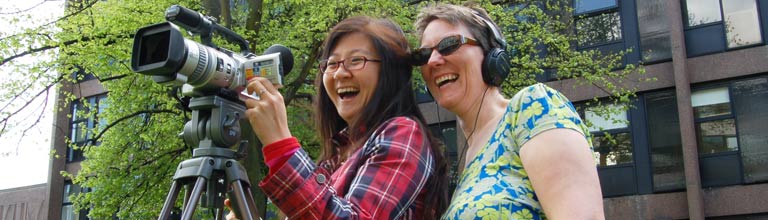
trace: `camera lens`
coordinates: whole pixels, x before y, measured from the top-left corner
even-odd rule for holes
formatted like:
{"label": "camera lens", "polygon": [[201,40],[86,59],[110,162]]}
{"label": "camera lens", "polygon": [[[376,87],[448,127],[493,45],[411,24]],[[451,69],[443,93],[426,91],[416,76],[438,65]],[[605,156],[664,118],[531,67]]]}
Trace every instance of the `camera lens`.
{"label": "camera lens", "polygon": [[170,32],[168,31],[142,36],[141,43],[142,41],[139,58],[139,65],[146,65],[165,61],[168,57],[168,49],[170,38]]}

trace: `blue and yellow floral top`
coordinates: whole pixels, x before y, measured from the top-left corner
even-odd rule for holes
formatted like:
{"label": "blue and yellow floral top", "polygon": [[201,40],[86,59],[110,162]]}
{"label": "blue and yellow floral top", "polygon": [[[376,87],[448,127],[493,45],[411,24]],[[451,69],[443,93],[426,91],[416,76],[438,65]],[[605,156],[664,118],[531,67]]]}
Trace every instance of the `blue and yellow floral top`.
{"label": "blue and yellow floral top", "polygon": [[573,106],[567,98],[557,91],[542,84],[536,84],[523,89],[513,97],[497,127],[490,139],[474,158],[469,158],[470,162],[464,170],[458,184],[448,209],[442,219],[458,219],[462,220],[475,219],[514,219],[518,220],[535,219],[547,219],[544,213],[521,161],[519,153],[521,146],[536,135],[544,131],[555,128],[564,128],[573,129],[587,135],[590,134]]}

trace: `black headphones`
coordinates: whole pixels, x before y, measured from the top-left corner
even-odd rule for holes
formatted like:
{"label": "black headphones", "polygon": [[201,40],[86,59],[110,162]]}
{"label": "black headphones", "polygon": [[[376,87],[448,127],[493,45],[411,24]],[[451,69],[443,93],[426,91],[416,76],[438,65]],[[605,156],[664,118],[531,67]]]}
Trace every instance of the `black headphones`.
{"label": "black headphones", "polygon": [[484,58],[482,69],[482,76],[485,83],[494,86],[500,86],[509,74],[510,68],[510,58],[507,49],[508,46],[503,36],[493,23],[481,16],[476,11],[474,15],[484,22],[488,30],[500,47],[494,47],[492,43],[489,45],[491,48]]}

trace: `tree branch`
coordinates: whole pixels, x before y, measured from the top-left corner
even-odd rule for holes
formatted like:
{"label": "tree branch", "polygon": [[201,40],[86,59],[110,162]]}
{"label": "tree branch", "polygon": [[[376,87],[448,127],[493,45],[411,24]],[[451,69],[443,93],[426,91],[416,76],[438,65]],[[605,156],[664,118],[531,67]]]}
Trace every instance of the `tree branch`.
{"label": "tree branch", "polygon": [[46,2],[45,0],[29,8],[20,10],[19,11],[11,12],[0,12],[0,15],[6,15],[17,14],[29,11],[41,5]]}
{"label": "tree branch", "polygon": [[[76,15],[80,13],[85,10],[90,8],[98,2],[101,2],[99,1],[92,1],[91,3],[80,9],[76,11],[61,17],[61,18],[55,20],[45,24],[39,26],[33,29],[40,28],[46,26],[51,25],[64,20],[68,18]],[[4,38],[0,38],[0,41],[5,39],[19,36],[21,34],[15,34]]]}
{"label": "tree branch", "polygon": [[[94,40],[106,38],[111,35],[107,34],[103,34],[95,37],[90,37],[84,36],[78,39],[71,40],[65,41],[63,43],[55,45],[47,45],[35,48],[31,48],[28,50],[13,55],[9,57],[4,57],[0,62],[0,66],[1,66],[8,62],[21,57],[35,53],[52,49],[55,49],[63,46],[67,46],[81,42]],[[134,33],[129,33],[131,34],[126,34],[118,35],[118,39],[131,39],[134,37]],[[117,42],[114,38],[113,40],[108,41],[103,45],[108,46]]]}
{"label": "tree branch", "polygon": [[102,135],[112,127],[123,121],[138,115],[150,113],[175,113],[175,112],[171,110],[161,109],[157,109],[153,110],[146,110],[135,112],[131,114],[122,117],[110,123],[102,130],[95,137],[89,141],[89,145],[95,145],[96,141],[100,139]]}
{"label": "tree branch", "polygon": [[[11,113],[4,118],[0,119],[0,124],[2,124],[2,126],[0,129],[0,136],[4,133],[11,118],[29,106],[35,99],[31,99],[28,101],[18,109],[15,111]],[[34,97],[37,97],[46,92],[52,87],[62,80],[63,80],[64,76],[63,75],[59,75],[59,77],[36,94],[35,93]],[[15,97],[14,100],[16,99]]]}
{"label": "tree branch", "polygon": [[290,103],[295,97],[294,97],[305,81],[310,71],[314,69],[312,59],[318,56],[322,42],[317,40],[312,44],[311,52],[308,57],[309,57],[302,67],[298,77],[292,82],[288,86],[288,91],[286,91],[284,98],[285,105],[289,105]]}
{"label": "tree branch", "polygon": [[[25,56],[34,53],[44,51],[51,49],[55,49],[61,47],[58,45],[47,45],[42,47],[34,48],[30,48],[29,50],[18,53],[6,58],[3,58],[0,62],[0,66],[1,66],[8,62],[17,58]],[[80,39],[76,40],[72,40],[64,42],[60,45],[64,46],[67,46],[82,41],[90,40],[91,39],[87,37],[83,37]]]}
{"label": "tree branch", "polygon": [[120,75],[115,76],[111,76],[104,78],[99,78],[97,77],[98,81],[103,83],[104,82],[115,80],[117,80],[128,76],[128,74],[122,74]]}
{"label": "tree branch", "polygon": [[[44,102],[42,108],[43,109],[40,114],[38,114],[36,119],[35,122],[30,125],[25,129],[22,132],[21,136],[22,138],[25,137],[26,133],[30,130],[36,125],[40,122],[44,114],[45,110],[48,105],[49,92],[46,92]],[[21,146],[21,137],[17,143],[17,149],[18,151],[18,146]]]}

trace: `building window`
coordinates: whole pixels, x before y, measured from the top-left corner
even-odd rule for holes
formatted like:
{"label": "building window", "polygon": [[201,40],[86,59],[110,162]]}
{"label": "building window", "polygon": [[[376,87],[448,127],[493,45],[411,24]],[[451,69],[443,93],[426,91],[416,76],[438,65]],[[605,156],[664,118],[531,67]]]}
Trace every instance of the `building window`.
{"label": "building window", "polygon": [[64,185],[61,218],[63,220],[85,220],[89,219],[87,216],[89,210],[81,210],[77,212],[74,211],[75,209],[70,197],[76,196],[80,193],[84,193],[89,191],[88,188],[82,188],[78,185],[74,184],[67,180]]}
{"label": "building window", "polygon": [[732,151],[738,150],[738,143],[736,135],[736,124],[732,112],[729,92],[727,87],[721,87],[717,88],[709,89],[693,92],[691,99],[696,125],[696,131],[699,154],[707,154]]}
{"label": "building window", "polygon": [[423,86],[423,87],[415,89],[414,90],[414,95],[417,103],[423,103],[430,102],[434,101],[434,99],[429,91],[426,86]]}
{"label": "building window", "polygon": [[587,13],[618,7],[617,0],[574,0],[574,13],[579,14]]}
{"label": "building window", "polygon": [[[97,143],[90,143],[94,137],[93,130],[99,125],[106,125],[105,120],[97,117],[109,105],[105,102],[106,98],[106,95],[101,95],[99,96],[93,96],[76,101],[72,103],[71,126],[70,140],[71,142],[67,149],[67,162],[73,162],[82,161],[84,158],[82,150],[79,148],[89,144],[99,144]],[[90,109],[95,109],[96,112],[91,113]]]}
{"label": "building window", "polygon": [[762,43],[759,20],[756,3],[756,0],[726,0],[722,2],[723,15],[725,19],[724,23],[728,48],[733,48],[761,43]]}
{"label": "building window", "polygon": [[686,13],[688,27],[692,27],[705,24],[708,24],[721,21],[722,19],[720,12],[720,0],[686,0]]}
{"label": "building window", "polygon": [[96,79],[95,75],[91,73],[86,72],[86,70],[80,66],[76,66],[75,69],[77,69],[73,72],[72,76],[76,83],[77,82],[83,82],[91,80]]}
{"label": "building window", "polygon": [[592,139],[593,149],[598,156],[597,161],[600,167],[612,166],[622,164],[633,164],[633,150],[631,137],[627,115],[627,112],[623,106],[612,105],[608,105],[602,108],[596,107],[588,107],[584,110],[583,117],[589,126],[589,130],[592,134]]}
{"label": "building window", "polygon": [[685,183],[683,163],[681,137],[675,92],[673,89],[665,91],[647,94],[645,97],[646,121],[647,125],[648,143],[650,149],[653,190],[657,192],[662,191],[680,190],[685,188]]}
{"label": "building window", "polygon": [[[456,177],[458,173],[456,173],[458,169],[458,159],[457,130],[455,120],[450,122],[443,122],[431,124],[429,127],[431,131],[432,135],[442,140],[446,148],[444,149],[445,155],[449,158],[445,158],[449,161],[449,170],[450,168],[449,175],[452,177]],[[451,178],[451,186],[452,188],[456,186],[458,179]]]}
{"label": "building window", "polygon": [[618,12],[610,12],[593,16],[583,17],[576,20],[576,26],[578,39],[578,45],[581,47],[585,47],[618,41],[622,39],[621,24],[620,17]]}
{"label": "building window", "polygon": [[666,0],[645,0],[637,2],[637,13],[639,29],[641,51],[643,60],[648,62],[664,60],[671,58],[671,48],[669,28],[666,13]]}
{"label": "building window", "polygon": [[686,23],[690,30],[696,30],[686,35],[697,35],[695,36],[687,36],[687,46],[691,49],[692,55],[700,55],[718,51],[726,48],[730,49],[753,45],[762,43],[761,29],[756,0],[686,0]]}
{"label": "building window", "polygon": [[621,19],[618,10],[618,5],[616,0],[574,0],[574,13],[576,17],[576,26],[577,42],[579,47],[586,47],[604,44],[622,40]]}
{"label": "building window", "polygon": [[744,174],[743,175],[744,182],[749,183],[763,182],[768,181],[768,146],[765,144],[768,143],[768,123],[765,122],[768,117],[768,83],[768,76],[763,76],[755,78],[742,80],[734,82],[731,86],[731,96],[733,99],[733,109],[736,115],[738,132],[738,142],[740,150],[742,165]]}

